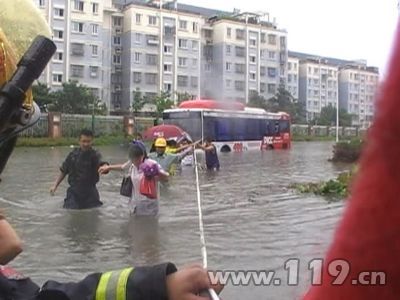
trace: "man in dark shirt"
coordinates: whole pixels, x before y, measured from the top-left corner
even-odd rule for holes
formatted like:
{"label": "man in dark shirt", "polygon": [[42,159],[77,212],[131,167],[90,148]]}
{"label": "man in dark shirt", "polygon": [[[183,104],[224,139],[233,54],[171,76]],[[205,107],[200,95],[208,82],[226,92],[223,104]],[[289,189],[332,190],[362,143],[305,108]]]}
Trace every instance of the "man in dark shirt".
{"label": "man in dark shirt", "polygon": [[50,190],[50,194],[54,195],[59,185],[68,174],[68,182],[70,186],[67,191],[66,197],[64,201],[64,208],[73,209],[84,209],[102,206],[96,185],[99,180],[99,175],[98,171],[99,167],[107,163],[102,161],[100,153],[92,148],[93,140],[93,133],[89,130],[82,130],[79,139],[80,148],[75,148],[67,157],[60,169],[61,172],[54,185]]}

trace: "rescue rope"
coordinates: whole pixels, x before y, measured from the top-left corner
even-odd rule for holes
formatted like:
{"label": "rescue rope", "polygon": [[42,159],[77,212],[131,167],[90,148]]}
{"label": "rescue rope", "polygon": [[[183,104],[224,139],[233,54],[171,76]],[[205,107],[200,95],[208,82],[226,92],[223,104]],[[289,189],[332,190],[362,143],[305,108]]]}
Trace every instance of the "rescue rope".
{"label": "rescue rope", "polygon": [[[199,221],[199,229],[200,235],[201,249],[203,261],[203,269],[207,269],[208,265],[207,258],[207,253],[205,237],[204,230],[203,219],[201,201],[201,197],[199,179],[199,173],[198,168],[197,157],[195,151],[193,151],[195,170],[196,183],[197,195],[198,213]],[[208,291],[209,295],[210,296],[212,300],[218,300],[220,299],[214,290],[210,288]]]}

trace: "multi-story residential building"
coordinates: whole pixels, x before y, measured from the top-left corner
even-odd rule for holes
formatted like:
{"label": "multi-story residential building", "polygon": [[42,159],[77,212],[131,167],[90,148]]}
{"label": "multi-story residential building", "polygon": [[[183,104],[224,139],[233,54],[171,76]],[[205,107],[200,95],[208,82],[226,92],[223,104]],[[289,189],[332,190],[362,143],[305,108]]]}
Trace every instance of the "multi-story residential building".
{"label": "multi-story residential building", "polygon": [[174,99],[178,93],[188,93],[195,97],[200,96],[201,60],[201,30],[206,20],[203,16],[166,7],[161,8],[156,5],[152,6],[148,4],[133,3],[123,8],[124,19],[122,69],[123,79],[123,96],[125,107],[133,100],[133,92],[138,89],[151,99],[162,91],[169,92]]}
{"label": "multi-story residential building", "polygon": [[299,65],[300,60],[298,58],[289,56],[288,58],[287,71],[287,90],[290,92],[294,99],[298,100],[299,98]]}
{"label": "multi-story residential building", "polygon": [[219,99],[237,100],[248,103],[251,93],[257,93],[268,99],[275,95],[280,83],[285,84],[286,80],[287,48],[287,31],[277,29],[275,24],[266,20],[259,14],[243,13],[227,17],[214,17],[209,20],[208,28],[205,29],[204,48],[205,65],[204,72],[203,90],[206,95]]}
{"label": "multi-story residential building", "polygon": [[312,120],[319,116],[322,108],[329,105],[336,107],[338,103],[338,67],[330,64],[327,60],[321,59],[308,59],[300,62],[299,100],[305,104],[308,120]]}
{"label": "multi-story residential building", "polygon": [[368,67],[366,61],[349,61],[332,58],[328,58],[307,54],[295,52],[290,52],[289,56],[299,58],[300,64],[299,100],[306,104],[307,116],[307,120],[312,120],[319,116],[322,108],[328,105],[336,106],[339,101],[339,108],[344,108],[347,112],[353,115],[353,125],[367,126],[371,120],[374,112],[374,101],[379,79],[379,70],[375,67]]}
{"label": "multi-story residential building", "polygon": [[73,0],[69,1],[61,0],[34,0],[39,8],[41,9],[53,32],[53,39],[57,46],[57,51],[49,65],[40,80],[48,85],[51,89],[58,89],[63,83],[71,80],[75,80],[89,87],[95,95],[99,97],[110,109],[111,89],[110,81],[111,75],[111,43],[112,37],[111,33],[112,25],[111,21],[114,15],[122,15],[112,4],[111,0],[100,1],[96,0],[91,1],[79,0]]}
{"label": "multi-story residential building", "polygon": [[150,99],[162,91],[168,91],[174,99],[180,93],[187,93],[196,96],[239,100],[247,103],[250,93],[257,92],[268,98],[272,97],[280,84],[286,82],[287,46],[287,34],[261,15],[248,13],[240,14],[237,10],[233,13],[219,11],[166,1],[160,6],[160,1],[124,0],[34,0],[42,11],[53,31],[53,36],[58,48],[56,55],[41,79],[53,89],[59,88],[64,81],[75,80],[89,87],[111,110],[129,109],[133,97],[133,93],[137,88]]}
{"label": "multi-story residential building", "polygon": [[367,67],[366,62],[361,61],[342,66],[339,73],[339,95],[340,107],[346,109],[347,112],[353,115],[353,124],[363,127],[368,127],[372,120],[374,113],[374,102],[379,82],[379,70],[375,67]]}

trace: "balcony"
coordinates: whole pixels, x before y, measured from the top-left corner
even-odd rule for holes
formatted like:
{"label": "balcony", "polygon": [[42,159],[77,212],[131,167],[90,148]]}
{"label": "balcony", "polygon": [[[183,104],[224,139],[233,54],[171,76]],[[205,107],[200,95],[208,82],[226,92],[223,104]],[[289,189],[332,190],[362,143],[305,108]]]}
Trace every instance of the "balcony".
{"label": "balcony", "polygon": [[155,46],[159,45],[159,38],[156,36],[152,35],[148,35],[146,36],[147,40],[147,44],[151,46]]}

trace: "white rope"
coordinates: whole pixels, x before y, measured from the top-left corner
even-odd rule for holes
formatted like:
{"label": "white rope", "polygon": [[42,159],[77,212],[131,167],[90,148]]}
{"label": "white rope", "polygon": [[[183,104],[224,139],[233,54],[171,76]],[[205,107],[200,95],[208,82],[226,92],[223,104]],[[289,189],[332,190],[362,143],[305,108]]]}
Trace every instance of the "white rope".
{"label": "white rope", "polygon": [[[207,254],[205,238],[203,220],[202,210],[201,203],[201,197],[199,179],[199,173],[198,168],[197,157],[195,151],[193,151],[195,170],[196,183],[197,195],[198,210],[199,222],[199,229],[200,235],[201,249],[203,261],[203,269],[207,269],[208,264],[207,259]],[[213,289],[209,289],[208,291],[210,296],[212,300],[218,300],[220,299],[216,293]]]}

